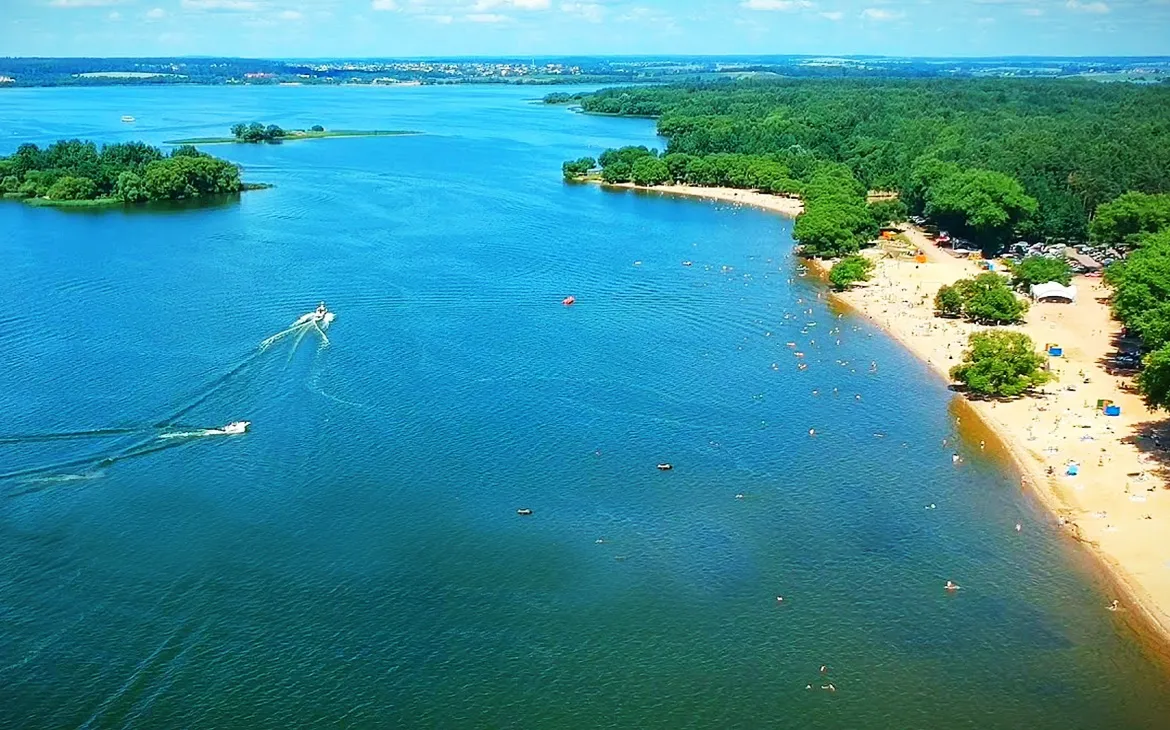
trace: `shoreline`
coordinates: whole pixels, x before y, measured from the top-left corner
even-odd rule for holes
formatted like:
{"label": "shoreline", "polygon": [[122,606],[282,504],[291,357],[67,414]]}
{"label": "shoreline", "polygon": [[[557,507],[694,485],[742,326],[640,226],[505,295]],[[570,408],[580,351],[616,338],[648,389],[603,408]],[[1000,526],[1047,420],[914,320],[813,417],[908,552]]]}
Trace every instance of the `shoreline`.
{"label": "shoreline", "polygon": [[628,190],[646,193],[656,193],[672,196],[705,199],[757,207],[789,217],[794,218],[803,212],[803,202],[798,198],[791,198],[774,195],[753,190],[719,187],[702,187],[676,184],[653,186],[640,186],[633,183],[607,183],[602,181],[590,180],[605,189]]}
{"label": "shoreline", "polygon": [[[1122,328],[1112,317],[1107,300],[1109,292],[1099,278],[1075,277],[1079,295],[1076,304],[1033,303],[1023,324],[1005,328],[1027,333],[1039,348],[1050,342],[1063,346],[1063,358],[1048,358],[1058,378],[1034,396],[1007,401],[975,400],[961,396],[962,402],[993,433],[1023,477],[1021,486],[1058,520],[1057,528],[1082,545],[1123,604],[1116,616],[1142,637],[1159,658],[1170,667],[1170,543],[1161,532],[1170,521],[1170,499],[1164,471],[1150,453],[1153,443],[1143,435],[1159,429],[1166,438],[1166,416],[1147,409],[1139,395],[1128,390],[1131,378],[1107,373],[1103,364]],[[831,295],[872,321],[950,385],[949,368],[960,360],[970,332],[989,328],[934,316],[933,299],[939,287],[982,271],[976,262],[957,258],[939,248],[919,230],[908,226],[905,236],[926,254],[926,264],[887,256],[878,248],[864,252],[877,264],[871,281]],[[644,187],[625,184],[605,186],[743,204],[794,218],[804,209],[800,201],[752,191],[672,185]],[[1122,407],[1121,417],[1105,417],[1094,404],[1105,397]],[[1065,476],[1065,463],[1076,460],[1080,473],[1074,477]],[[828,262],[814,260],[809,263],[821,274],[828,273]]]}
{"label": "shoreline", "polygon": [[374,130],[368,131],[354,130],[350,131],[339,130],[322,132],[307,132],[303,134],[291,134],[287,136],[272,140],[247,141],[231,137],[213,137],[191,138],[163,141],[162,145],[198,145],[243,144],[259,145],[272,144],[277,145],[285,142],[343,138],[384,137],[418,136],[426,133],[420,131]]}

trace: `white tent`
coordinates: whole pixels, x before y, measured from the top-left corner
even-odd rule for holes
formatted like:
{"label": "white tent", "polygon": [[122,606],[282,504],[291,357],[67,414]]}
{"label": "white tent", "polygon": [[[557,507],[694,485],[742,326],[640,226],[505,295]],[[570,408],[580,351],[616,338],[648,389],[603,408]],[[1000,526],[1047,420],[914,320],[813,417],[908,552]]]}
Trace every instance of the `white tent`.
{"label": "white tent", "polygon": [[1031,297],[1036,300],[1059,299],[1071,302],[1075,302],[1077,298],[1077,288],[1074,286],[1064,286],[1056,282],[1048,282],[1041,284],[1033,285],[1030,290]]}

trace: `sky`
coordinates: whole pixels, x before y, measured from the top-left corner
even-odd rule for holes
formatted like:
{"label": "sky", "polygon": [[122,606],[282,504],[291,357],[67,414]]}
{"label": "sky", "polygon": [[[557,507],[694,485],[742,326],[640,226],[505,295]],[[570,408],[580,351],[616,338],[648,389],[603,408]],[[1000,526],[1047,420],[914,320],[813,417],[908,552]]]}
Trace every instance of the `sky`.
{"label": "sky", "polygon": [[774,54],[929,56],[1054,55],[1170,55],[1170,0],[0,0],[0,56],[155,56],[200,55],[282,58],[503,55]]}

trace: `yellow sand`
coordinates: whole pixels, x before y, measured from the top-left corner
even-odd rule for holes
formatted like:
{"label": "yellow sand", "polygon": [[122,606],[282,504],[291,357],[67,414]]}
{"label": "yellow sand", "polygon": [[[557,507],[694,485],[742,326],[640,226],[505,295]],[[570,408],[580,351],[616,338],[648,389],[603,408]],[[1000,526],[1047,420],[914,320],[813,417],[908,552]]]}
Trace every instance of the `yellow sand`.
{"label": "yellow sand", "polygon": [[[1012,328],[1027,333],[1040,349],[1048,342],[1061,345],[1064,357],[1050,359],[1058,380],[1044,387],[1040,395],[1008,402],[971,401],[972,408],[1002,440],[1037,495],[1058,516],[1061,525],[1099,557],[1114,581],[1122,603],[1120,615],[1141,616],[1166,639],[1170,639],[1170,495],[1160,466],[1150,459],[1152,429],[1165,426],[1163,417],[1147,409],[1139,396],[1122,389],[1132,385],[1129,378],[1109,375],[1100,362],[1113,350],[1111,343],[1121,328],[1111,317],[1106,299],[1109,292],[1099,279],[1077,277],[1077,304],[1034,303],[1023,325]],[[968,334],[981,327],[933,316],[933,299],[940,286],[981,272],[977,262],[960,260],[934,246],[919,230],[909,230],[910,242],[924,251],[928,262],[920,264],[909,258],[894,258],[877,249],[866,253],[877,262],[873,280],[839,296],[881,326],[949,381],[949,368],[961,360]],[[793,217],[802,211],[800,201],[751,191],[674,185],[651,188],[666,193],[714,199],[755,206]],[[1121,406],[1121,417],[1106,417],[1095,406],[1098,399],[1109,399]],[[1069,461],[1079,464],[1079,476],[1065,476]]]}
{"label": "yellow sand", "polygon": [[670,195],[716,200],[736,204],[748,205],[773,211],[793,218],[803,212],[803,204],[800,199],[784,197],[750,190],[718,187],[700,187],[685,185],[661,185],[652,187],[638,186],[631,183],[604,183],[603,187],[653,192]]}

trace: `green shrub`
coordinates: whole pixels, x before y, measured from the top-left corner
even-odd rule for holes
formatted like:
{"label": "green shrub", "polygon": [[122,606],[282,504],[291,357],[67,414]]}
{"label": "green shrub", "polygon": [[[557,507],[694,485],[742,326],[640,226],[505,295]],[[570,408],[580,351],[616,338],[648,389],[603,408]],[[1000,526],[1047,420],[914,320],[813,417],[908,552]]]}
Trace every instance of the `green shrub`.
{"label": "green shrub", "polygon": [[969,338],[969,348],[964,354],[964,361],[950,370],[951,378],[967,386],[970,391],[983,395],[1009,397],[1017,396],[1048,381],[1051,375],[1043,369],[1046,357],[1036,352],[1032,339],[1023,333],[1007,331],[983,331],[972,333]]}

